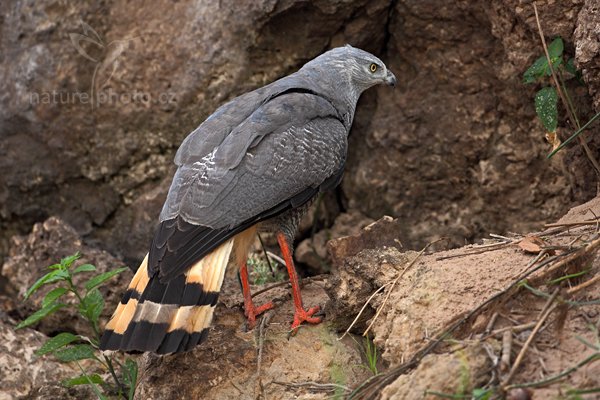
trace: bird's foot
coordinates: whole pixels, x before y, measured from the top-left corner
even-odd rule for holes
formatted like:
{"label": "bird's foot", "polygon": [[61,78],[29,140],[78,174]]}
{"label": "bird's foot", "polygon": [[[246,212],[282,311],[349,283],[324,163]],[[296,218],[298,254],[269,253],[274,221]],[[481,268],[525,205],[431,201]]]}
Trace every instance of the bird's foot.
{"label": "bird's foot", "polygon": [[320,311],[320,306],[315,306],[307,310],[302,309],[304,308],[296,308],[294,316],[294,320],[291,327],[291,334],[292,336],[296,334],[300,325],[304,322],[311,324],[317,324],[322,321],[322,317],[314,317],[312,316]]}
{"label": "bird's foot", "polygon": [[274,308],[274,303],[271,301],[269,302],[257,307],[255,307],[253,303],[247,304],[245,306],[245,311],[244,313],[247,318],[247,325],[249,330],[253,329],[256,325],[256,317],[268,310]]}

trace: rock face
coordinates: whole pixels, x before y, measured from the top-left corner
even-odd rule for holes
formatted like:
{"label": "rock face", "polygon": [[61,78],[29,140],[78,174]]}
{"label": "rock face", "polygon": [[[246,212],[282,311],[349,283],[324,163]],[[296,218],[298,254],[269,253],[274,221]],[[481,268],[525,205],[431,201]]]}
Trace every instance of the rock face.
{"label": "rock face", "polygon": [[[55,286],[49,285],[43,287],[33,295],[26,302],[21,301],[26,291],[42,276],[48,272],[47,267],[58,262],[63,258],[78,252],[82,253],[82,257],[74,266],[85,263],[89,263],[97,266],[96,275],[123,266],[123,262],[115,258],[105,251],[85,245],[75,229],[57,217],[52,217],[42,223],[36,224],[29,235],[13,237],[9,257],[0,269],[0,275],[6,277],[8,284],[5,291],[12,296],[8,299],[12,304],[6,308],[11,310],[15,316],[23,319],[39,309],[44,297]],[[64,309],[45,318],[36,325],[36,329],[47,334],[54,334],[63,330],[67,327],[83,334],[91,335],[91,329],[75,311],[70,309]],[[111,315],[119,300],[123,290],[133,276],[132,272],[125,272],[112,279],[110,284],[100,288],[106,303],[102,315],[105,320]],[[74,280],[74,284],[81,286],[79,280],[85,281],[91,277],[87,274],[80,274]]]}
{"label": "rock face", "polygon": [[[597,319],[600,307],[594,300],[600,296],[599,265],[600,256],[597,249],[598,237],[595,226],[573,224],[594,219],[600,212],[600,197],[574,208],[559,221],[565,226],[531,234],[550,248],[559,248],[578,237],[588,238],[569,263],[563,262],[566,253],[556,252],[558,260],[542,264],[544,259],[522,249],[519,244],[520,239],[488,246],[468,246],[447,251],[419,255],[415,252],[400,252],[396,246],[370,246],[376,236],[383,244],[397,222],[382,218],[357,235],[332,241],[328,244],[334,260],[334,269],[326,287],[330,300],[326,309],[329,323],[345,331],[361,311],[363,316],[357,319],[352,332],[362,334],[368,326],[374,342],[381,350],[381,359],[389,369],[364,385],[357,395],[358,399],[420,399],[428,391],[452,395],[469,395],[477,388],[498,386],[495,382],[511,381],[516,384],[539,381],[539,363],[544,365],[544,379],[559,374],[597,352],[593,346],[582,345],[577,335],[583,335],[589,340],[598,340],[597,328],[585,328],[590,315]],[[600,384],[600,365],[583,363],[581,368],[574,368],[567,382],[531,386],[534,398],[560,397],[564,387],[591,388]],[[532,331],[552,292],[558,294],[560,289],[573,308],[555,303],[543,328],[535,335]],[[508,372],[522,346],[515,349],[515,344],[530,340],[532,348],[541,347],[544,351],[524,353],[515,375],[508,377]],[[567,274],[576,274],[585,271],[586,278],[572,280],[561,288]],[[501,354],[508,359],[506,366],[497,364]],[[527,281],[535,291],[526,290],[520,283]],[[581,251],[589,245],[587,253]]]}
{"label": "rock face", "polygon": [[[18,398],[36,399],[77,398],[88,398],[92,393],[80,388],[67,389],[58,385],[61,380],[74,377],[80,374],[76,366],[61,363],[37,356],[33,353],[48,339],[45,335],[32,329],[26,328],[17,332],[13,328],[17,323],[7,316],[4,311],[0,311],[0,336],[3,340],[0,344],[0,400],[10,400]],[[49,384],[53,382],[58,383],[55,385]]]}
{"label": "rock face", "polygon": [[[353,129],[347,173],[338,198],[342,200],[342,211],[357,210],[373,219],[385,214],[401,218],[404,224],[401,241],[411,248],[439,236],[450,236],[456,244],[478,237],[485,231],[522,230],[546,218],[559,215],[574,202],[593,196],[595,177],[578,146],[567,150],[560,161],[544,161],[548,149],[533,109],[534,88],[522,85],[521,74],[541,51],[531,6],[514,0],[495,0],[491,2],[390,0],[318,1],[313,2],[260,0],[241,7],[238,2],[157,1],[149,8],[144,2],[115,0],[93,5],[55,1],[37,2],[22,0],[3,7],[0,22],[0,135],[0,255],[6,256],[9,236],[25,233],[32,224],[57,214],[88,239],[103,243],[102,247],[127,260],[142,258],[167,189],[174,152],[183,138],[223,101],[289,73],[328,48],[349,43],[380,55],[400,79],[397,91],[373,90],[362,99]],[[594,0],[540,4],[540,15],[547,37],[561,35],[567,43],[567,53],[575,55],[587,86],[573,89],[582,120],[593,114],[592,101],[599,107],[598,8]],[[587,134],[596,149],[598,135]]]}

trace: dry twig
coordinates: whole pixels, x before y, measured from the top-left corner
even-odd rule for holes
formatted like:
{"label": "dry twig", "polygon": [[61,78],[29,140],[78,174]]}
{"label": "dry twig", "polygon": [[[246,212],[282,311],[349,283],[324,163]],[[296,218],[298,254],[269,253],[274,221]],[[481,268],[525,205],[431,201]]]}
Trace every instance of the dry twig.
{"label": "dry twig", "polygon": [[567,294],[572,295],[578,292],[583,289],[588,287],[594,284],[599,281],[600,281],[600,275],[596,275],[596,276],[582,283],[567,290]]}
{"label": "dry twig", "polygon": [[[279,282],[257,291],[252,293],[252,297],[254,297],[271,290],[278,287],[285,286],[290,284],[289,280]],[[326,280],[328,278],[328,274],[322,274],[314,276],[305,278],[302,279],[301,284],[305,284],[306,283]]]}
{"label": "dry twig", "polygon": [[500,372],[504,372],[508,370],[510,366],[510,359],[512,347],[512,330],[508,330],[503,333],[502,342],[502,351],[500,363]]}
{"label": "dry twig", "polygon": [[485,245],[477,246],[474,250],[470,251],[466,251],[462,253],[447,256],[437,257],[435,261],[439,261],[449,259],[462,257],[472,255],[481,254],[486,252],[500,249],[518,243],[520,239],[518,240],[513,240],[509,242],[504,241],[499,243],[494,243]]}
{"label": "dry twig", "polygon": [[294,383],[278,381],[273,381],[272,383],[292,388],[305,388],[309,390],[318,391],[332,391],[341,390],[346,393],[347,393],[351,390],[347,387],[339,384],[327,383],[327,384],[310,381],[308,382],[304,382]]}
{"label": "dry twig", "polygon": [[556,223],[544,224],[544,227],[548,228],[557,227],[565,227],[580,226],[593,225],[597,225],[600,221],[598,220],[586,220],[582,221],[570,222],[560,223]]}
{"label": "dry twig", "polygon": [[558,294],[560,289],[558,287],[553,293],[546,303],[536,324],[536,325],[524,344],[519,353],[506,378],[503,380],[502,385],[505,389],[507,387],[514,376],[524,357],[530,345],[535,337],[537,333],[543,325],[550,314],[555,308],[553,304]]}
{"label": "dry twig", "polygon": [[272,316],[272,312],[268,311],[262,317],[258,332],[258,344],[257,361],[257,365],[255,387],[256,399],[264,398],[263,387],[261,377],[262,357],[263,355],[264,343],[266,332],[266,328]]}

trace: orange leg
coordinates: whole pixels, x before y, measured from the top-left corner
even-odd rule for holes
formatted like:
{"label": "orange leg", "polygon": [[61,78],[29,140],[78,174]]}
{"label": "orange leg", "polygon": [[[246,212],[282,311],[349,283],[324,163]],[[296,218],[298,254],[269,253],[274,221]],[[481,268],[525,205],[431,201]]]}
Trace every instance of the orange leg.
{"label": "orange leg", "polygon": [[295,309],[294,320],[291,328],[294,335],[297,331],[298,327],[304,322],[315,324],[322,322],[320,317],[314,317],[312,316],[320,310],[320,306],[316,306],[309,309],[305,310],[303,306],[299,282],[298,276],[295,269],[291,252],[286,236],[281,232],[277,234],[278,242],[285,260],[292,288],[292,293]]}
{"label": "orange leg", "polygon": [[251,329],[256,325],[256,317],[262,313],[274,307],[274,305],[272,301],[264,304],[258,307],[255,307],[252,298],[250,290],[249,283],[247,267],[245,261],[240,268],[240,275],[244,300],[245,317],[246,315],[248,323],[248,328]]}

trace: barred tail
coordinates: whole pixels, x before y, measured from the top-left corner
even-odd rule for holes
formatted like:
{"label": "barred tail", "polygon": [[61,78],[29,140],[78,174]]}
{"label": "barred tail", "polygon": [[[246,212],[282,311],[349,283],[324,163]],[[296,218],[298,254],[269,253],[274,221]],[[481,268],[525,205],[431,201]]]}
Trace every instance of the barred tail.
{"label": "barred tail", "polygon": [[201,342],[207,335],[222,283],[234,240],[230,239],[195,264],[184,274],[176,277],[167,283],[159,282],[158,274],[150,277],[147,270],[148,254],[142,262],[106,328],[101,340],[100,348],[104,350],[147,351],[163,354],[188,351]]}

